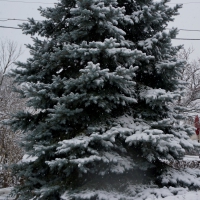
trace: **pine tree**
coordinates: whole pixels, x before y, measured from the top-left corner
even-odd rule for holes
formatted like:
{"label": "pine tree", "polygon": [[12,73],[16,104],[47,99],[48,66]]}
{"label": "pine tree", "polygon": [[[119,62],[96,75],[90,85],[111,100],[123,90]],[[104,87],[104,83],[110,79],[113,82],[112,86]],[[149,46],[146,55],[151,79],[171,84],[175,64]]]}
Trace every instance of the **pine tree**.
{"label": "pine tree", "polygon": [[180,108],[175,108],[173,102],[179,98],[185,86],[179,77],[185,61],[175,59],[180,47],[173,47],[171,41],[178,33],[177,29],[166,30],[166,26],[178,14],[179,4],[172,8],[167,5],[168,0],[157,2],[153,0],[61,0],[52,8],[40,9],[41,15],[47,19],[39,22],[32,19],[21,25],[24,33],[33,36],[34,45],[26,45],[30,50],[31,56],[26,63],[18,62],[18,68],[12,71],[17,83],[23,86],[19,92],[23,98],[27,98],[27,112],[21,112],[14,116],[12,123],[13,128],[23,131],[24,135],[22,145],[30,160],[22,162],[13,167],[14,174],[21,179],[21,184],[15,188],[20,200],[94,199],[133,199],[134,192],[130,193],[128,189],[130,185],[147,184],[151,182],[160,186],[164,185],[183,186],[189,184],[184,182],[170,182],[170,176],[173,174],[161,160],[165,159],[169,160],[182,159],[186,150],[194,149],[196,144],[189,139],[192,129],[184,125],[180,126],[178,122],[183,117],[179,114]]}

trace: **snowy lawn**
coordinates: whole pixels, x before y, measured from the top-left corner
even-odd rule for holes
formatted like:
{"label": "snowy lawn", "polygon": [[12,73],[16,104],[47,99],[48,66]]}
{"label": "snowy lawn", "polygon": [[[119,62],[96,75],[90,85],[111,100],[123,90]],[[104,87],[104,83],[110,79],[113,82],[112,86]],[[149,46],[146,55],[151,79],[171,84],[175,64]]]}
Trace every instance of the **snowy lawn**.
{"label": "snowy lawn", "polygon": [[[142,192],[143,194],[140,199],[140,197],[133,198],[133,200],[200,200],[200,191],[190,191],[184,190],[179,194],[175,196],[172,196],[168,194],[169,196],[164,195],[166,194],[162,194],[167,197],[161,198],[163,197],[157,197],[159,198],[153,197],[151,196],[151,192],[147,190],[147,191]],[[14,200],[14,198],[11,198],[9,195],[12,188],[10,187],[8,188],[6,188],[0,189],[0,200]],[[193,161],[200,161],[200,160],[199,156],[194,156],[186,155],[184,159],[183,160],[188,162]],[[25,160],[23,161],[30,161],[30,158],[27,158],[26,155],[23,159]],[[165,193],[163,189],[159,189],[160,192],[158,192],[158,189],[156,189],[158,193],[162,193],[161,194],[164,192]],[[145,198],[144,196],[145,196],[149,196]],[[115,199],[111,199],[109,200],[113,200]],[[33,160],[35,159],[34,157]],[[146,193],[146,195],[144,194]],[[131,198],[130,200],[132,200]]]}
{"label": "snowy lawn", "polygon": [[[137,197],[136,199],[134,197],[133,200],[199,200],[200,200],[200,191],[196,192],[197,191],[192,191],[188,192],[183,192],[183,194],[181,194],[174,196],[168,196],[164,198],[147,197],[146,199],[142,198],[145,196],[143,196],[140,198]],[[0,189],[0,200],[14,200],[14,198],[9,197],[9,194],[11,190],[11,188],[2,188],[4,189]],[[108,199],[111,200],[113,199]],[[129,200],[131,200],[130,198]]]}
{"label": "snowy lawn", "polygon": [[200,191],[196,192],[188,192],[185,194],[174,196],[170,196],[163,198],[152,199],[150,198],[145,200],[200,200]]}

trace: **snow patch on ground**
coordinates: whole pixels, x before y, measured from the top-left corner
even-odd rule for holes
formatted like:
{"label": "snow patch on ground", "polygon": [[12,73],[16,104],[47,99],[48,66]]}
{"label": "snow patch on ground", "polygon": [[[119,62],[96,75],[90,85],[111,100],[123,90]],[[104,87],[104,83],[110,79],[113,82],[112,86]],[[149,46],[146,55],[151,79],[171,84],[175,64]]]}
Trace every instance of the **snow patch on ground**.
{"label": "snow patch on ground", "polygon": [[[132,200],[172,200],[200,200],[200,191],[187,191],[187,189],[184,189],[181,193],[181,190],[177,195],[173,196],[172,197],[172,193],[167,193],[165,192],[169,190],[164,191],[162,187],[161,189],[156,189],[156,193],[160,193],[159,197],[155,197],[155,196],[150,194],[152,193],[147,190],[149,189],[142,191],[143,195],[140,196],[140,195],[135,198],[129,200]],[[12,189],[12,187],[8,187],[10,188],[4,188],[0,189],[0,200],[14,200],[14,198],[10,196],[10,193]],[[186,161],[200,161],[200,160],[199,156],[196,156],[186,155],[183,160]],[[26,155],[25,154],[21,162],[32,162],[36,160],[37,158],[38,157],[33,157]],[[108,199],[111,200],[115,200],[118,198],[117,195],[114,199],[112,198]]]}
{"label": "snow patch on ground", "polygon": [[162,198],[151,199],[149,198],[145,200],[200,200],[200,191],[196,192],[195,191],[192,191],[188,192],[185,194],[173,196],[169,196],[164,198]]}
{"label": "snow patch on ground", "polygon": [[[140,197],[137,197],[137,200],[200,200],[200,191],[190,191],[186,192],[183,192],[183,194],[179,194],[175,196],[168,196],[163,198],[161,197],[157,198],[155,197],[151,198],[153,197],[148,198],[148,197],[144,199],[142,195],[141,199]],[[10,187],[8,188],[4,188],[0,189],[0,200],[14,200],[14,198],[10,197],[10,193],[12,188]],[[135,199],[136,198],[132,199],[135,200]],[[112,200],[114,199],[109,199]],[[162,189],[161,190],[162,192]]]}
{"label": "snow patch on ground", "polygon": [[0,200],[14,200],[14,198],[12,197],[10,197],[10,193],[12,188],[10,187],[8,188],[4,188],[0,189]]}
{"label": "snow patch on ground", "polygon": [[[200,161],[200,160],[199,156],[186,155],[183,159],[185,161]],[[199,199],[200,199],[200,198],[199,197]]]}

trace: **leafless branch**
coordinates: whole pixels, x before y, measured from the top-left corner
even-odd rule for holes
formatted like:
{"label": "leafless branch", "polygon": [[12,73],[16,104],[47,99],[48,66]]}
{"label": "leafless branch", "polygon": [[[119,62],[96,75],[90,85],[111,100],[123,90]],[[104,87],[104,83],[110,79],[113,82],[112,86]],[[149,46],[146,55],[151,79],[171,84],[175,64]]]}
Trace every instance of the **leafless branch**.
{"label": "leafless branch", "polygon": [[2,73],[2,75],[0,81],[0,87],[1,87],[5,74],[7,71],[20,56],[22,54],[22,50],[21,45],[19,48],[17,44],[18,43],[16,43],[12,41],[8,40],[6,41],[0,41],[0,69]]}
{"label": "leafless branch", "polygon": [[11,174],[10,170],[6,167],[19,161],[22,156],[22,151],[18,144],[20,136],[20,132],[14,132],[7,126],[2,122],[10,118],[10,114],[20,109],[23,109],[25,102],[20,99],[17,94],[12,91],[13,81],[12,79],[5,75],[22,53],[22,49],[14,42],[8,40],[6,41],[0,41],[0,187],[6,187],[11,186],[15,183],[15,178]]}

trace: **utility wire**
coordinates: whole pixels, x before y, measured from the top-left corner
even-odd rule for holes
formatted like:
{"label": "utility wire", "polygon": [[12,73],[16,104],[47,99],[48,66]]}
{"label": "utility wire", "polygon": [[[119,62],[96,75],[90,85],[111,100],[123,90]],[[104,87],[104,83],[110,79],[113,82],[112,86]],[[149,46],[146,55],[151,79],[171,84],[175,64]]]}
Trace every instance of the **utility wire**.
{"label": "utility wire", "polygon": [[199,4],[200,2],[189,2],[183,3],[179,2],[177,3],[166,3],[169,4]]}
{"label": "utility wire", "polygon": [[[0,18],[0,21],[4,22],[9,21],[30,21],[26,19],[21,19],[9,18]],[[187,31],[196,32],[200,32],[200,28],[199,31],[197,28],[196,30],[192,29],[177,29],[180,31]],[[169,30],[173,28],[165,28]],[[41,21],[42,23],[42,20],[34,20],[37,21]]]}
{"label": "utility wire", "polygon": [[[5,0],[0,0],[1,1],[15,3],[34,3],[47,4],[56,4],[54,3],[49,3],[39,2],[35,2],[21,1]],[[169,4],[199,4],[200,2],[189,2],[183,3],[179,2],[177,3],[166,3]]]}
{"label": "utility wire", "polygon": [[17,19],[2,19],[0,18],[1,23],[2,22],[5,22],[14,20],[19,21],[27,21],[29,20]]}
{"label": "utility wire", "polygon": [[31,2],[23,1],[19,1],[5,0],[0,0],[1,1],[5,2],[18,3],[35,3],[39,4],[37,3],[42,4],[53,4],[55,3],[51,3],[37,2]]}
{"label": "utility wire", "polygon": [[[200,39],[196,39],[184,38],[174,38],[174,40],[200,40]],[[16,29],[20,29],[22,28],[14,27],[4,26],[0,26],[0,28],[5,28]],[[182,29],[178,29],[180,30],[193,31],[200,31],[200,30],[194,30]],[[16,18],[16,20],[17,20],[17,19]]]}
{"label": "utility wire", "polygon": [[[197,40],[195,41],[199,40],[200,40],[200,39],[197,39],[193,38],[195,39],[187,38],[172,38],[172,40]],[[0,28],[5,28],[16,29],[20,29],[22,28],[12,27],[4,26],[0,26]]]}
{"label": "utility wire", "polygon": [[[28,21],[30,20],[22,19],[18,19],[12,18],[14,19],[8,18],[0,18],[1,23],[2,22],[13,21]],[[186,29],[177,29],[180,31],[191,31],[192,33],[192,31],[196,32],[200,32],[200,30],[196,30]],[[33,20],[42,22],[42,20],[35,20],[35,19]],[[165,28],[169,30],[173,28]]]}
{"label": "utility wire", "polygon": [[[0,21],[4,22],[9,21],[15,21],[13,20],[18,21],[29,21],[26,19],[18,19],[12,18],[14,19],[8,18],[0,18]],[[34,20],[37,21],[43,21],[41,20]]]}
{"label": "utility wire", "polygon": [[[197,40],[195,41],[200,40],[199,38],[193,38],[195,39],[189,38],[175,38],[171,40]],[[21,19],[11,19],[1,18],[0,19],[0,21],[17,20],[20,21],[27,21],[29,20]],[[22,28],[14,27],[4,26],[0,26],[0,28],[5,28],[16,29],[20,29]],[[180,29],[178,30],[187,31],[196,31],[200,32],[200,30],[196,30],[184,29]],[[3,20],[1,20],[1,19],[5,19]],[[35,20],[38,21],[40,20]],[[166,28],[169,29],[171,28]]]}
{"label": "utility wire", "polygon": [[175,38],[173,39],[172,37],[172,40],[200,40],[200,39],[197,39],[193,38],[195,39],[189,38]]}
{"label": "utility wire", "polygon": [[[189,31],[193,32],[191,31],[196,32],[200,32],[200,30],[196,30],[186,29],[180,29],[176,28],[180,31]],[[167,28],[165,29],[171,30],[173,28]]]}
{"label": "utility wire", "polygon": [[[11,18],[0,18],[0,21],[4,22],[9,21],[30,21],[26,19],[21,19]],[[184,29],[177,29],[180,31],[191,31],[192,33],[192,31],[196,32],[200,32],[200,30],[185,29]],[[169,30],[173,28],[165,28]],[[34,20],[37,21],[43,21],[41,20]]]}
{"label": "utility wire", "polygon": [[16,29],[20,29],[22,28],[12,27],[4,26],[0,26],[0,28],[5,28]]}
{"label": "utility wire", "polygon": [[[32,2],[24,1],[20,1],[6,0],[0,0],[1,1],[7,2],[11,2],[14,3],[12,2],[17,3],[34,3],[47,4],[53,4],[55,3],[51,3],[37,2]],[[195,3],[199,4],[200,2],[187,2],[185,3],[167,3],[170,4],[197,4]]]}
{"label": "utility wire", "polygon": [[177,29],[183,31],[187,31],[200,32],[200,30],[196,30],[184,29]]}

